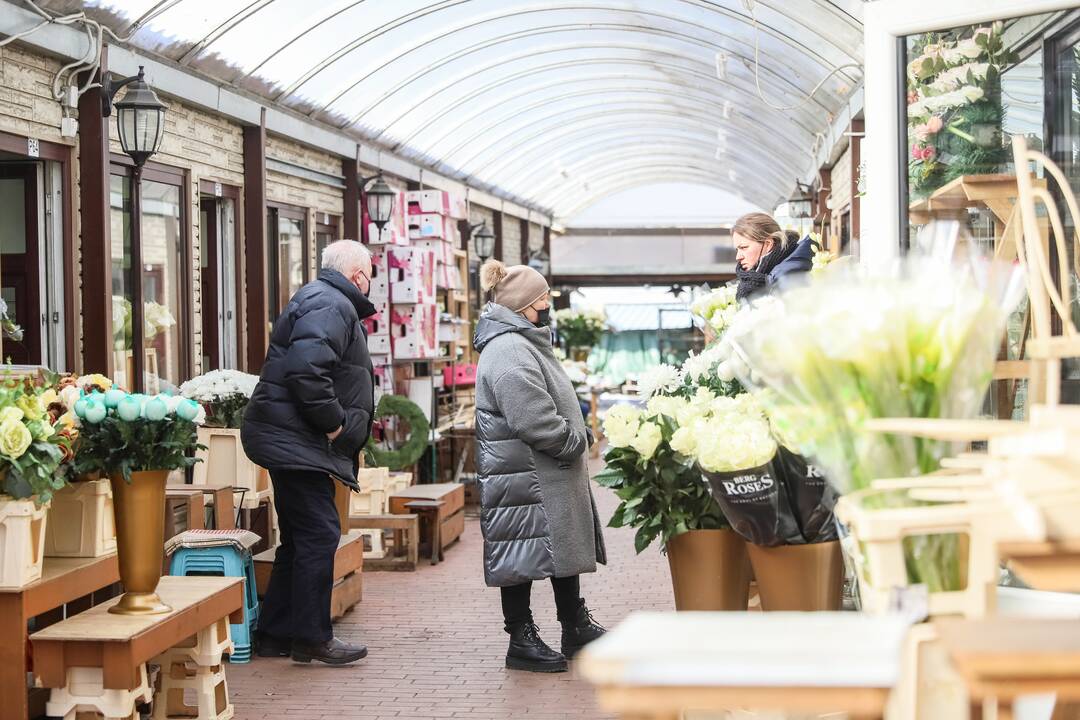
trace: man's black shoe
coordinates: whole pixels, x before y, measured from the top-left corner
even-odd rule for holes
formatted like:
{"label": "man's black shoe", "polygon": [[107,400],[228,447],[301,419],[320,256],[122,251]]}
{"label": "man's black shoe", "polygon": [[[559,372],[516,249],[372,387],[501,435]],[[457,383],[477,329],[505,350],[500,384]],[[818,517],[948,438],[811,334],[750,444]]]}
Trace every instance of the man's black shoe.
{"label": "man's black shoe", "polygon": [[552,673],[565,672],[568,668],[566,658],[545,644],[539,636],[538,627],[532,622],[510,625],[505,629],[511,636],[506,658],[506,667],[531,672]]}
{"label": "man's black shoe", "polygon": [[342,665],[352,663],[367,656],[367,647],[345,642],[335,637],[325,643],[306,643],[294,640],[292,644],[291,657],[295,662],[308,663],[314,660],[333,665]]}
{"label": "man's black shoe", "polygon": [[278,638],[264,633],[258,635],[256,639],[256,654],[260,657],[288,657],[291,653],[292,640]]}
{"label": "man's black shoe", "polygon": [[561,621],[562,627],[562,652],[568,658],[572,658],[586,645],[604,635],[606,630],[595,621],[586,605],[584,600],[580,600],[576,615],[571,621]]}

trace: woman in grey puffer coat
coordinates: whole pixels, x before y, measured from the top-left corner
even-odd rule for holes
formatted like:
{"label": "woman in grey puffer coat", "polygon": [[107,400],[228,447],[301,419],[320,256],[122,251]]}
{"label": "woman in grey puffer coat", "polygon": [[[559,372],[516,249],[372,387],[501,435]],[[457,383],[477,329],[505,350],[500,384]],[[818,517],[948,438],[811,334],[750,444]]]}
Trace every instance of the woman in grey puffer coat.
{"label": "woman in grey puffer coat", "polygon": [[[480,355],[476,384],[477,469],[481,496],[486,584],[501,588],[505,628],[511,637],[506,660],[507,667],[540,672],[566,671],[568,658],[605,631],[594,622],[580,594],[578,574],[595,572],[597,563],[606,562],[601,526],[591,492],[586,453],[591,442],[573,386],[553,352],[548,324],[549,288],[542,274],[527,266],[507,266],[491,260],[481,270],[482,288],[494,291],[494,302],[487,306],[478,321],[474,344]],[[553,651],[540,638],[529,607],[532,580],[551,578],[562,632],[562,653]]]}

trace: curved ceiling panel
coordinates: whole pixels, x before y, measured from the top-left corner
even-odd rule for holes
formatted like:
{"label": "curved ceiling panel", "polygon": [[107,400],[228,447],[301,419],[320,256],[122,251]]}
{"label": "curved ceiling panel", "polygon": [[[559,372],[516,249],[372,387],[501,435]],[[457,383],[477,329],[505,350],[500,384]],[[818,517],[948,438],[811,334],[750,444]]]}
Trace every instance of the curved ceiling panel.
{"label": "curved ceiling panel", "polygon": [[[264,97],[455,177],[497,188],[562,216],[612,192],[661,180],[690,181],[723,189],[765,208],[788,195],[797,176],[810,168],[810,148],[861,80],[862,37],[861,0],[546,0],[198,0],[90,0],[86,4],[103,8],[116,32],[134,32],[131,44]],[[62,7],[70,0],[48,0],[42,5]]]}

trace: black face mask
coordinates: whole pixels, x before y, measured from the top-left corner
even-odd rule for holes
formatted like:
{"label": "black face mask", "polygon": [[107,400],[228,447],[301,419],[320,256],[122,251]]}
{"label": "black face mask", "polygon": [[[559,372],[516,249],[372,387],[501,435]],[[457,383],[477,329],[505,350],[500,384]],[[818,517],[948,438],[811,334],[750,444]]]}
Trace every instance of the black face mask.
{"label": "black face mask", "polygon": [[550,308],[545,308],[545,309],[537,311],[538,318],[534,325],[537,327],[548,327],[550,323]]}

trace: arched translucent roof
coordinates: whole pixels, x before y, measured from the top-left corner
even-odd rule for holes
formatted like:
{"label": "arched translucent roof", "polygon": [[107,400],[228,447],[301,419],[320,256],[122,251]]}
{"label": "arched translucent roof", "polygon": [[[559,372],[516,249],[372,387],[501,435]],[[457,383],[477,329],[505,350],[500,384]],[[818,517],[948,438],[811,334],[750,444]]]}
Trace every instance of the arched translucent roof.
{"label": "arched translucent roof", "polygon": [[[856,68],[834,73],[812,100],[788,112],[772,109],[758,94],[754,70],[755,40],[760,46],[759,82],[764,95],[773,106],[795,105],[833,69],[862,59],[861,0],[593,0],[589,2],[502,0],[96,0],[92,3],[118,33],[133,32],[131,44],[265,97],[462,179],[490,184],[564,217],[611,193],[642,184],[671,181],[700,183],[729,191],[766,208],[788,195],[796,177],[808,170],[815,133],[823,132],[861,76]],[[68,0],[55,0],[43,4],[63,8]]]}

